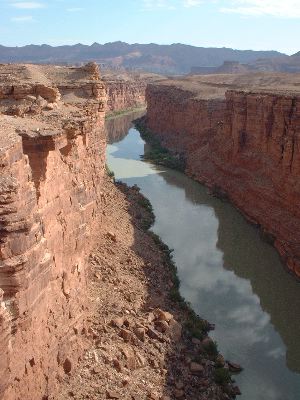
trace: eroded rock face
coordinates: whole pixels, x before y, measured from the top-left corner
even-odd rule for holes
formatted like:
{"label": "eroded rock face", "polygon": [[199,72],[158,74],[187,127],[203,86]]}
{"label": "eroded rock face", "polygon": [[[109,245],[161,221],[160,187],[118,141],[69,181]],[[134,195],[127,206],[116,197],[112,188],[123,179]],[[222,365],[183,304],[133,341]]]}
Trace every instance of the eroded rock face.
{"label": "eroded rock face", "polygon": [[146,94],[148,109],[146,124],[151,131],[158,134],[166,146],[184,155],[187,161],[186,171],[189,175],[206,184],[218,192],[226,192],[235,205],[252,221],[259,223],[265,231],[275,237],[275,244],[290,270],[300,277],[300,105],[300,93],[289,94],[290,90],[283,93],[275,90],[256,91],[224,89],[223,95],[214,95],[217,86],[206,84],[203,88],[205,95],[201,96],[201,89],[196,95],[194,90],[184,89],[183,85],[165,84],[160,85],[149,85]]}
{"label": "eroded rock face", "polygon": [[111,112],[142,107],[146,106],[145,97],[146,85],[147,85],[146,81],[137,79],[138,80],[131,80],[115,79],[111,78],[106,80],[107,96],[108,99],[107,104],[107,111]]}
{"label": "eroded rock face", "polygon": [[[5,400],[26,399],[40,399],[55,395],[60,376],[72,372],[85,347],[84,335],[86,328],[85,312],[88,305],[86,293],[87,258],[91,248],[96,224],[100,225],[101,185],[105,164],[104,110],[106,98],[105,89],[96,66],[91,64],[86,67],[80,68],[25,66],[0,66],[0,225],[0,398]],[[11,116],[12,107],[23,110]],[[35,105],[35,112],[30,108]]]}

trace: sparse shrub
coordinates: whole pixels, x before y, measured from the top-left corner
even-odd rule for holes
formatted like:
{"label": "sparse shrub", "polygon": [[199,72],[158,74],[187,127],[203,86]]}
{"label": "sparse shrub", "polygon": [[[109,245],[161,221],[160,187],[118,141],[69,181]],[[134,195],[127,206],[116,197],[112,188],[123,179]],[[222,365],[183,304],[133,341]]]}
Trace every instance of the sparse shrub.
{"label": "sparse shrub", "polygon": [[106,164],[105,166],[106,172],[109,177],[113,179],[115,178],[115,175],[113,171],[111,170],[110,169],[108,165]]}
{"label": "sparse shrub", "polygon": [[151,202],[145,197],[141,195],[141,196],[138,202],[140,206],[146,209],[149,213],[153,214],[153,208]]}
{"label": "sparse shrub", "polygon": [[214,376],[215,382],[220,385],[224,386],[231,382],[231,375],[228,369],[224,368],[217,368],[216,370],[215,368]]}
{"label": "sparse shrub", "polygon": [[155,221],[155,214],[154,214],[152,205],[148,199],[141,195],[139,196],[141,196],[138,201],[139,205],[144,208],[147,212],[147,216],[142,219],[141,223],[141,227],[144,231],[148,231],[154,223]]}
{"label": "sparse shrub", "polygon": [[210,329],[210,327],[209,323],[205,320],[199,317],[192,308],[191,305],[188,304],[189,309],[188,316],[186,324],[186,328],[192,336],[201,340],[205,337],[207,333]]}
{"label": "sparse shrub", "polygon": [[134,121],[136,129],[140,132],[141,136],[150,146],[150,149],[141,157],[145,160],[153,161],[156,164],[165,166],[169,168],[175,169],[183,172],[185,169],[185,161],[183,155],[173,153],[161,145],[160,140],[155,136],[145,127],[144,122],[144,118],[141,118]]}
{"label": "sparse shrub", "polygon": [[208,342],[207,343],[205,346],[205,350],[208,355],[212,358],[216,358],[218,355],[219,354],[217,344],[215,341],[212,340]]}
{"label": "sparse shrub", "polygon": [[221,200],[226,201],[228,200],[228,196],[226,192],[219,186],[217,185],[213,185],[213,187],[211,189],[211,194],[215,197],[216,197]]}
{"label": "sparse shrub", "polygon": [[175,302],[182,306],[180,307],[183,308],[185,306],[183,297],[181,295],[177,287],[173,286],[170,291],[169,295],[171,300],[174,302]]}
{"label": "sparse shrub", "polygon": [[134,107],[133,107],[121,110],[117,110],[106,113],[105,119],[108,120],[112,119],[136,112],[141,112],[145,110],[145,106],[142,104],[141,104]]}

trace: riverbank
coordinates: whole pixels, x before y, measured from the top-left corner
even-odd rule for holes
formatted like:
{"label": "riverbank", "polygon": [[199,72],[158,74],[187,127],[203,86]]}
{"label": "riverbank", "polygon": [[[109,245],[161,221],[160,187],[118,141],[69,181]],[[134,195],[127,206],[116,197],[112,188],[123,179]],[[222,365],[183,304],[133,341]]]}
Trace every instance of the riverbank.
{"label": "riverbank", "polygon": [[184,173],[192,179],[208,187],[210,194],[222,200],[229,201],[243,216],[248,222],[258,228],[262,239],[273,246],[280,255],[283,265],[288,273],[292,274],[295,279],[300,283],[300,277],[291,270],[287,264],[286,257],[281,252],[275,236],[270,231],[261,225],[238,204],[234,200],[229,193],[223,190],[221,186],[207,182],[205,179],[200,179],[187,168],[186,154],[176,151],[167,147],[161,137],[150,130],[147,125],[147,117],[146,115],[139,118],[134,121],[135,127],[139,132],[141,136],[150,146],[150,150],[147,151],[143,157],[144,160],[150,161],[158,165],[174,169]]}
{"label": "riverbank", "polygon": [[175,277],[169,249],[155,235],[148,231],[154,219],[150,204],[139,192],[137,187],[130,188],[122,184],[114,184],[107,178],[102,195],[104,204],[102,223],[107,229],[98,239],[98,245],[90,258],[90,273],[89,296],[91,304],[89,317],[92,327],[87,333],[89,349],[77,370],[66,376],[59,399],[70,397],[77,400],[86,398],[93,399],[166,399],[183,398],[192,400],[199,399],[231,399],[238,391],[237,387],[229,383],[228,364],[224,365],[224,358],[218,354],[216,344],[206,335],[210,324],[197,318],[183,301],[178,292],[178,281]]}
{"label": "riverbank", "polygon": [[111,111],[106,113],[106,115],[105,119],[108,120],[123,116],[128,115],[135,113],[140,113],[147,110],[145,105],[143,105],[139,107],[126,108],[126,109]]}

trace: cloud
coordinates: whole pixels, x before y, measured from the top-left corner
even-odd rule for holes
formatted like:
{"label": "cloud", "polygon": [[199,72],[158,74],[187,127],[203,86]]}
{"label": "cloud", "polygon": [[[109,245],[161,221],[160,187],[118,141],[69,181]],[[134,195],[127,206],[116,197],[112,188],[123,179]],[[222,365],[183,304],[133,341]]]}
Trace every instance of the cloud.
{"label": "cloud", "polygon": [[257,17],[262,16],[268,16],[280,18],[300,18],[300,0],[141,0],[145,10],[166,9],[173,10],[183,8],[193,8],[198,7],[201,5],[214,5],[219,12],[238,14],[246,16],[253,16]]}
{"label": "cloud", "polygon": [[70,7],[72,8],[67,8],[67,11],[70,12],[77,12],[82,11],[85,9],[82,7]]}
{"label": "cloud", "polygon": [[189,8],[196,7],[203,3],[205,1],[201,0],[142,0],[143,5],[145,9],[149,10],[156,9],[165,9],[174,10],[182,7]]}
{"label": "cloud", "polygon": [[25,22],[33,22],[34,20],[32,16],[19,16],[15,17],[12,17],[11,20],[12,22],[16,22],[20,23]]}
{"label": "cloud", "polygon": [[79,12],[84,10],[84,8],[80,7],[75,7],[71,8],[68,8],[67,11],[70,12]]}
{"label": "cloud", "polygon": [[184,0],[183,2],[183,6],[187,8],[196,7],[200,5],[201,4],[203,4],[203,1],[201,0]]}
{"label": "cloud", "polygon": [[227,5],[220,8],[220,11],[224,13],[232,13],[244,15],[249,16],[269,16],[283,18],[300,18],[300,0],[229,0],[221,2]]}
{"label": "cloud", "polygon": [[46,6],[42,3],[38,2],[15,2],[10,5],[13,7],[19,9],[38,9],[43,8]]}
{"label": "cloud", "polygon": [[144,8],[144,9],[148,10],[157,9],[173,9],[177,8],[174,6],[174,1],[166,0],[142,0]]}

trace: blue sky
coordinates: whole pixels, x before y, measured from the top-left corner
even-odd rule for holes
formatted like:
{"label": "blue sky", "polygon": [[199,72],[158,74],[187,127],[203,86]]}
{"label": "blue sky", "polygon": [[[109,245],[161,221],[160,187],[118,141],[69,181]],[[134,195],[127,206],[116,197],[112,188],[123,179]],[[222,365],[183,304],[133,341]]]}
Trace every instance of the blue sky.
{"label": "blue sky", "polygon": [[55,45],[80,43],[89,44],[96,42],[102,43],[120,40],[132,43],[148,43],[153,42],[162,44],[183,43],[207,47],[228,47],[240,49],[252,49],[259,50],[272,49],[291,54],[300,50],[300,0],[38,0],[34,1],[12,0],[0,0],[0,44],[9,46],[45,43]]}

